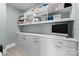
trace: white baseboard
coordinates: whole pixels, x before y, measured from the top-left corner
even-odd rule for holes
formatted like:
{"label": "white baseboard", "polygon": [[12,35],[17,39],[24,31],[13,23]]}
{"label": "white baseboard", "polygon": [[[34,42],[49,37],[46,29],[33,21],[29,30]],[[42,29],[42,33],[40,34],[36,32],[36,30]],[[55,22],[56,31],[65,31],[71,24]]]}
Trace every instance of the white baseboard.
{"label": "white baseboard", "polygon": [[17,44],[14,43],[10,43],[12,44],[6,45],[6,49],[8,49],[13,47]]}
{"label": "white baseboard", "polygon": [[12,44],[6,45],[5,49],[3,49],[3,54],[6,54],[7,53],[7,49],[9,49],[17,45],[14,43],[10,43]]}
{"label": "white baseboard", "polygon": [[4,49],[3,50],[3,54],[6,54],[7,52],[6,48]]}

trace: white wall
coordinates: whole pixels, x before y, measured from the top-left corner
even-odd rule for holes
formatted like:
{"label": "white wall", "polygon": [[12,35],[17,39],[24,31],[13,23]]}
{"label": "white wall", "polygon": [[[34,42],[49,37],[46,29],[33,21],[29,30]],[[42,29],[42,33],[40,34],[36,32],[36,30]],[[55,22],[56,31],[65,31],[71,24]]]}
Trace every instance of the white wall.
{"label": "white wall", "polygon": [[8,5],[6,5],[6,45],[10,44],[16,41],[15,33],[20,30],[18,29],[17,25],[17,17],[20,13],[21,12],[12,7]]}
{"label": "white wall", "polygon": [[[74,4],[73,13],[74,18],[75,16],[74,28],[74,38],[78,40],[79,41],[79,3],[75,3],[77,4]],[[79,49],[79,43],[78,44],[78,51]]]}
{"label": "white wall", "polygon": [[5,43],[5,27],[6,15],[6,4],[4,3],[0,3],[0,45],[1,43],[4,47]]}
{"label": "white wall", "polygon": [[74,36],[78,41],[79,39],[79,3],[77,3],[73,6],[76,6],[73,8],[74,12],[75,19],[74,26]]}

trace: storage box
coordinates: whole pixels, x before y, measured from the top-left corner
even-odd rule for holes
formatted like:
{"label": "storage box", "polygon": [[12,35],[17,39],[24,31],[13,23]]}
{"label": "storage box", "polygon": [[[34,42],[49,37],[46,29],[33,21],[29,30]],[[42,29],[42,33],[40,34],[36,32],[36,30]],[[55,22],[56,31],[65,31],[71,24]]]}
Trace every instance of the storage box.
{"label": "storage box", "polygon": [[39,7],[41,8],[36,8],[32,11],[34,11],[34,13],[39,14],[37,13],[47,12],[48,10],[48,4],[47,6]]}
{"label": "storage box", "polygon": [[57,4],[55,3],[49,3],[48,6],[48,11],[55,11],[55,9],[57,6]]}
{"label": "storage box", "polygon": [[58,3],[58,10],[60,10],[64,9],[64,3]]}
{"label": "storage box", "polygon": [[48,11],[55,11],[60,10],[64,8],[64,3],[49,3],[48,6]]}
{"label": "storage box", "polygon": [[61,14],[56,14],[58,15],[53,15],[54,20],[60,20],[61,18]]}

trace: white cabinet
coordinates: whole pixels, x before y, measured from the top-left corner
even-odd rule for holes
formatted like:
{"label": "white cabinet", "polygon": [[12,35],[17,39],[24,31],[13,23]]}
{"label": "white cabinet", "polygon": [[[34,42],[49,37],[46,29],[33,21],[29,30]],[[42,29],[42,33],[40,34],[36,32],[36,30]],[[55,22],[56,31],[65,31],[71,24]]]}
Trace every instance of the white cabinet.
{"label": "white cabinet", "polygon": [[76,56],[76,42],[64,40],[60,39],[62,40],[55,39],[57,38],[54,38],[50,39],[52,38],[47,38],[43,37],[42,40],[42,46],[41,44],[42,48],[41,47],[42,51],[42,54],[40,55],[49,56]]}
{"label": "white cabinet", "polygon": [[46,52],[46,56],[57,56],[58,51],[57,50],[57,46],[55,45],[53,45],[49,43],[47,43]]}
{"label": "white cabinet", "polygon": [[56,56],[57,54],[57,48],[55,44],[51,44],[49,41],[49,38],[43,37],[41,37],[41,51],[40,51],[42,56]]}
{"label": "white cabinet", "polygon": [[41,40],[39,36],[33,36],[33,51],[32,51],[34,56],[40,56],[40,48]]}
{"label": "white cabinet", "polygon": [[40,37],[41,41],[40,39],[40,55],[42,56],[46,56],[46,46],[47,48],[46,43],[46,38],[44,37]]}
{"label": "white cabinet", "polygon": [[29,54],[27,55],[36,56],[75,56],[76,54],[76,42],[74,41],[64,40],[63,41],[61,37],[61,39],[57,38],[50,38],[41,36],[31,35],[26,34],[28,35],[24,34],[19,34],[18,37],[17,46],[18,46],[24,50],[26,51],[24,52]]}
{"label": "white cabinet", "polygon": [[68,47],[63,46],[59,46],[58,49],[58,56],[76,56],[77,54],[76,55],[76,50]]}
{"label": "white cabinet", "polygon": [[16,44],[18,47],[23,47],[21,45],[24,43],[25,37],[24,35],[20,34],[19,33],[18,38]]}
{"label": "white cabinet", "polygon": [[38,36],[26,35],[19,35],[18,38],[17,44],[18,43],[17,45],[24,50],[25,50],[25,53],[29,54],[27,55],[35,56],[39,56],[40,54],[40,37]]}
{"label": "white cabinet", "polygon": [[27,42],[25,38],[26,35],[22,34],[19,34],[18,37],[16,44],[16,46],[22,50],[23,50],[23,51],[25,55],[29,55],[29,54],[26,48],[29,47]]}
{"label": "white cabinet", "polygon": [[33,36],[26,35],[25,38],[24,47],[26,51],[27,51],[29,55],[32,55],[33,53]]}
{"label": "white cabinet", "polygon": [[21,34],[18,35],[18,40],[16,44],[17,46],[18,47],[25,51],[24,53],[28,55],[31,55],[32,53],[32,49],[33,45],[32,47],[33,43],[32,44],[33,41],[32,40],[33,36],[32,36]]}
{"label": "white cabinet", "polygon": [[76,52],[77,48],[76,50],[77,42],[64,40],[58,40],[57,38],[58,48],[58,56],[76,56],[77,54]]}

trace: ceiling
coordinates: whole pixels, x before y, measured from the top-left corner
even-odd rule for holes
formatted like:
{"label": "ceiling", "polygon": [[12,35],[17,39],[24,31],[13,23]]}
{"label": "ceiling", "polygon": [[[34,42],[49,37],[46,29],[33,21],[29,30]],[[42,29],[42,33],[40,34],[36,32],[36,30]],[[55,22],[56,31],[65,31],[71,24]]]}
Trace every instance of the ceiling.
{"label": "ceiling", "polygon": [[38,5],[43,4],[41,3],[7,3],[7,5],[9,5],[17,9],[22,11],[22,10],[31,8]]}

